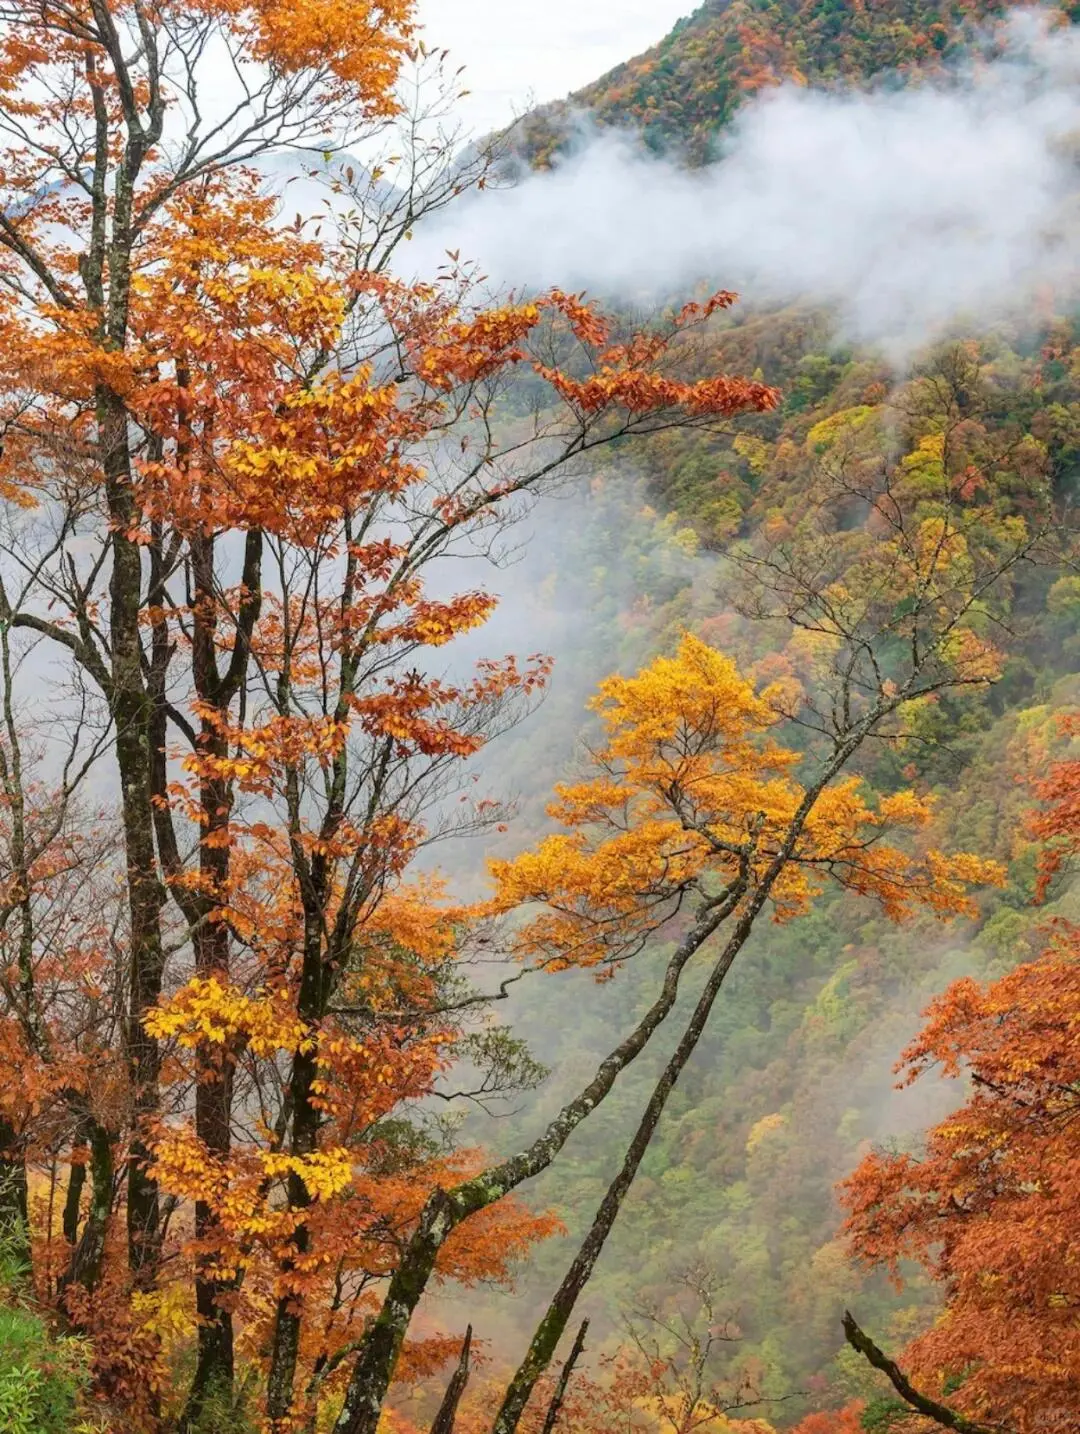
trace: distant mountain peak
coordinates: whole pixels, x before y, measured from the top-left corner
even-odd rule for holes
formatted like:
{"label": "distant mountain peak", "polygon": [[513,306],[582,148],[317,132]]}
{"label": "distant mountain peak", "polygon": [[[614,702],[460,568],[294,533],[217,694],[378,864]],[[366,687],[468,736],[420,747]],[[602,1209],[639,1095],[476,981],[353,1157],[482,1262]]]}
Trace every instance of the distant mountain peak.
{"label": "distant mountain peak", "polygon": [[[532,162],[543,167],[567,142],[573,128],[570,117],[587,110],[599,125],[626,125],[640,130],[651,149],[681,151],[694,164],[708,159],[716,135],[748,95],[786,80],[818,87],[867,84],[884,75],[909,75],[940,70],[980,33],[1014,8],[1030,8],[1025,0],[707,0],[651,49],[626,61],[564,101],[542,107],[523,119],[518,130]],[[1080,3],[1056,7],[1064,20],[1080,20]]]}

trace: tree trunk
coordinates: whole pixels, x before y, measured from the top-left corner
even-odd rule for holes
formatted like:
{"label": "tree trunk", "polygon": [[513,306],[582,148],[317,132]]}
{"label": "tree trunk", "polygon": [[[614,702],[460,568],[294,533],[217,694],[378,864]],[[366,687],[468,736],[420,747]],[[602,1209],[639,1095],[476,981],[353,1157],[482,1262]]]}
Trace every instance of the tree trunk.
{"label": "tree trunk", "polygon": [[148,1177],[144,1122],[158,1110],[160,1059],[157,1043],[144,1029],[144,1016],[160,997],[163,975],[163,953],[160,924],[164,890],[158,875],[152,810],[152,705],[144,677],[140,622],[142,601],[142,555],[132,533],[138,522],[131,481],[127,412],[121,399],[104,387],[98,393],[98,420],[109,510],[112,521],[110,599],[111,693],[122,801],[130,927],[129,988],[124,1037],[132,1103],[132,1133],[128,1157],[127,1221],[129,1265],[142,1285],[152,1284],[159,1254],[160,1213],[157,1185]]}
{"label": "tree trunk", "polygon": [[443,1400],[430,1429],[430,1434],[454,1434],[458,1406],[469,1379],[472,1329],[471,1323],[467,1327],[459,1360],[445,1392]]}
{"label": "tree trunk", "polygon": [[562,1369],[547,1410],[541,1434],[553,1434],[562,1408],[573,1372],[584,1349],[584,1343],[590,1321],[586,1318],[582,1321],[570,1353]]}
{"label": "tree trunk", "polygon": [[684,966],[734,910],[744,888],[737,883],[725,897],[708,903],[669,960],[660,993],[632,1031],[601,1062],[592,1080],[549,1124],[544,1133],[525,1150],[448,1192],[438,1188],[430,1195],[417,1228],[401,1256],[378,1315],[365,1336],[352,1373],[343,1408],[334,1427],[334,1434],[376,1434],[385,1395],[390,1383],[409,1322],[431,1278],[442,1245],[454,1228],[475,1213],[491,1205],[550,1166],[573,1133],[607,1096],[621,1073],[638,1057],[674,1008]]}
{"label": "tree trunk", "polygon": [[492,1434],[514,1434],[536,1383],[550,1363],[579,1298],[591,1275],[647,1150],[667,1102],[681,1074],[699,1042],[727,974],[748,937],[772,884],[767,877],[754,893],[712,969],[680,1041],[655,1086],[635,1134],[627,1148],[621,1168],[607,1190],[587,1234],[535,1332],[527,1354],[512,1379],[492,1428]]}
{"label": "tree trunk", "polygon": [[[208,1397],[231,1398],[234,1375],[234,1337],[232,1316],[226,1301],[232,1282],[221,1280],[211,1271],[216,1259],[211,1252],[196,1261],[195,1295],[199,1326],[196,1370],[180,1427],[182,1432],[195,1424]],[[200,1053],[195,1098],[195,1127],[198,1138],[213,1156],[225,1162],[230,1152],[234,1074],[232,1050],[217,1048],[208,1057]],[[196,970],[201,977],[216,977],[224,983],[229,980],[229,937],[226,925],[204,917],[194,939]],[[199,862],[208,909],[217,904],[214,893],[221,891],[228,874],[229,852],[204,839]],[[225,783],[215,780],[202,783],[201,806],[210,818],[205,837],[214,837],[227,827],[232,799]],[[217,1212],[209,1202],[199,1199],[195,1206],[195,1233],[197,1241],[212,1245],[217,1228]],[[221,735],[204,725],[202,750],[221,756],[228,755]]]}
{"label": "tree trunk", "polygon": [[[213,538],[196,536],[191,539],[191,564],[194,581],[193,678],[200,700],[214,708],[215,720],[203,717],[199,738],[199,754],[218,759],[228,756],[228,744],[220,729],[246,676],[251,636],[260,611],[262,534],[253,529],[246,535],[243,580],[245,592],[228,670],[222,676],[217,663]],[[228,982],[230,966],[229,930],[224,922],[213,920],[214,908],[227,898],[231,853],[227,838],[234,798],[231,782],[210,774],[200,784],[200,806],[206,822],[200,848],[200,895],[197,903],[184,903],[186,916],[198,923],[193,941],[197,974]],[[199,1318],[197,1366],[180,1426],[182,1432],[195,1423],[210,1394],[230,1398],[235,1374],[233,1320],[226,1301],[232,1284],[218,1280],[208,1267],[213,1257],[201,1257],[196,1268],[196,1305]],[[231,1149],[234,1051],[198,1055],[195,1122],[198,1137],[215,1157],[226,1161]],[[205,1243],[213,1240],[217,1222],[213,1207],[200,1199],[195,1208],[196,1238]]]}
{"label": "tree trunk", "polygon": [[78,1239],[82,1194],[85,1187],[87,1147],[84,1127],[81,1123],[73,1141],[68,1182],[62,1218],[62,1229],[64,1238],[68,1245],[74,1247]]}
{"label": "tree trunk", "polygon": [[17,1132],[8,1119],[0,1119],[0,1256],[11,1268],[11,1273],[19,1275],[29,1269],[30,1255],[27,1176],[24,1156]]}
{"label": "tree trunk", "polygon": [[1002,1425],[988,1425],[972,1420],[922,1393],[914,1387],[895,1362],[866,1335],[849,1312],[845,1310],[842,1321],[846,1340],[871,1366],[885,1375],[909,1408],[956,1434],[1006,1434]]}
{"label": "tree trunk", "polygon": [[394,1273],[381,1310],[366,1336],[363,1348],[352,1373],[342,1410],[334,1427],[334,1434],[372,1434],[378,1427],[385,1396],[409,1321],[431,1277],[439,1251],[454,1225],[450,1195],[439,1188],[429,1197],[418,1227]]}
{"label": "tree trunk", "polygon": [[[288,1417],[292,1405],[301,1329],[301,1298],[296,1292],[286,1291],[278,1298],[268,1383],[267,1415],[270,1420],[282,1420]],[[290,1153],[301,1158],[315,1152],[322,1117],[313,1100],[318,1069],[314,1052],[298,1051],[293,1058],[289,1089],[292,1117]],[[322,950],[321,900],[316,900],[306,915],[304,960],[297,1005],[298,1015],[307,1023],[316,1023],[322,1016],[325,1004],[327,975]],[[291,1172],[287,1182],[287,1195],[291,1209],[305,1210],[311,1202],[302,1178]],[[297,1257],[302,1257],[310,1247],[306,1223],[301,1221],[292,1238]],[[282,1272],[287,1279],[292,1269],[288,1263]],[[321,894],[321,883],[315,889]]]}
{"label": "tree trunk", "polygon": [[113,1135],[94,1121],[90,1131],[90,1168],[91,1194],[88,1212],[81,1236],[72,1253],[68,1270],[60,1281],[60,1295],[72,1284],[79,1284],[89,1291],[94,1289],[100,1277],[107,1234],[112,1212],[114,1178]]}
{"label": "tree trunk", "polygon": [[[301,1332],[301,1297],[293,1292],[286,1292],[279,1297],[276,1310],[268,1388],[267,1414],[270,1420],[285,1420],[291,1411]],[[294,1105],[293,1131],[290,1149],[292,1154],[302,1156],[315,1152],[320,1116],[312,1103],[312,1087],[318,1070],[311,1055],[298,1052],[294,1059],[290,1090]],[[302,1178],[291,1172],[286,1183],[290,1209],[303,1210],[310,1204],[310,1198]],[[293,1238],[296,1256],[301,1257],[308,1252],[309,1240],[306,1224],[300,1223]],[[287,1277],[291,1272],[291,1264],[282,1273]]]}

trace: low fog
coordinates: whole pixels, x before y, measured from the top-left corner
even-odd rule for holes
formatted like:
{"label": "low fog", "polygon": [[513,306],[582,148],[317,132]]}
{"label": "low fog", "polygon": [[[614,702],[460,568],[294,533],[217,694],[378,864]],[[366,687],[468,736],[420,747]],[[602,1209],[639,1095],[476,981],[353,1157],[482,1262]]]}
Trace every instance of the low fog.
{"label": "low fog", "polygon": [[1003,48],[918,89],[826,94],[787,84],[745,105],[714,164],[694,172],[653,156],[629,132],[591,132],[582,117],[573,152],[552,170],[454,206],[415,238],[403,263],[419,273],[431,273],[450,248],[478,261],[496,287],[582,287],[605,296],[648,300],[703,282],[737,289],[752,303],[806,297],[835,305],[849,337],[881,345],[899,360],[958,320],[967,326],[1026,310],[1045,288],[1069,297],[1077,288],[1077,166],[1080,153],[1080,37],[1073,28],[1054,32],[1042,11],[1015,16]]}

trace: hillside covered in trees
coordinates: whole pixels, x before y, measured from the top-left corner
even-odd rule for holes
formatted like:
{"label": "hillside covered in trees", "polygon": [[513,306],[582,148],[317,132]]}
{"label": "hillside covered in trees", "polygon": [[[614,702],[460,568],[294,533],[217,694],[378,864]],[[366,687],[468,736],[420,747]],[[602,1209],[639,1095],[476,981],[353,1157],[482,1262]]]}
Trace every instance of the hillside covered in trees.
{"label": "hillside covered in trees", "polygon": [[[876,1142],[917,1142],[922,1126],[956,1099],[949,1088],[894,1093],[892,1065],[917,1027],[919,1010],[955,977],[993,978],[1041,950],[1047,921],[1075,910],[1067,883],[1056,882],[1035,906],[1039,842],[1029,822],[1039,800],[1031,785],[1069,745],[1056,720],[1077,702],[1076,578],[1052,563],[1028,567],[1011,594],[1003,671],[990,690],[935,698],[909,710],[904,731],[865,752],[858,767],[878,791],[913,782],[935,802],[932,841],[995,856],[1010,872],[1004,888],[983,894],[977,919],[941,931],[932,921],[893,927],[844,893],[834,893],[799,923],[760,934],[752,963],[733,972],[731,985],[658,1133],[597,1277],[599,1310],[632,1306],[643,1292],[661,1303],[687,1263],[708,1267],[741,1332],[721,1361],[730,1370],[767,1371],[772,1392],[809,1392],[766,1416],[790,1428],[790,1413],[826,1393],[833,1406],[874,1394],[875,1384],[843,1350],[840,1314],[849,1303],[896,1346],[929,1315],[932,1288],[911,1273],[902,1296],[859,1272],[846,1255],[834,1187]],[[643,492],[630,513],[621,506],[616,472],[604,475],[593,533],[563,548],[569,571],[589,574],[581,601],[603,614],[606,592],[618,589],[610,555],[639,575],[639,600],[611,604],[587,645],[631,665],[654,644],[664,648],[686,624],[769,680],[804,681],[828,659],[828,642],[805,629],[770,647],[757,624],[735,610],[745,572],[729,556],[759,532],[778,545],[807,530],[835,542],[846,526],[836,515],[819,531],[822,475],[864,473],[888,458],[895,478],[916,484],[980,482],[994,468],[997,495],[1049,481],[1063,499],[1077,481],[1075,441],[1052,424],[1078,412],[1076,335],[1066,324],[1018,343],[1005,334],[941,347],[901,386],[885,382],[877,361],[828,346],[806,314],[788,313],[736,324],[715,336],[722,353],[761,364],[787,395],[776,413],[747,421],[736,438],[664,439],[639,463],[657,506],[662,501],[679,520],[659,519]],[[596,1202],[617,1149],[600,1140],[563,1171],[550,1196],[584,1213]],[[542,1023],[551,1016],[551,997],[537,1017],[537,1046],[558,1070],[576,1059],[572,1044],[552,1046]]]}
{"label": "hillside covered in trees", "polygon": [[[488,177],[497,155],[456,156],[394,97],[414,62],[451,95],[443,58],[416,52],[409,4],[161,7],[105,1],[47,12],[17,2],[1,20],[0,356],[0,997],[0,1429],[302,1434],[913,1434],[1064,1434],[1080,1425],[1075,1273],[1076,896],[1080,594],[1074,512],[1080,476],[1080,317],[1059,297],[897,359],[853,345],[814,297],[781,305],[707,292],[634,316],[556,289],[497,302],[456,258],[428,283],[396,278],[396,254],[415,225]],[[651,146],[703,164],[741,101],[767,84],[903,85],[986,46],[1006,5],[707,3],[658,46],[573,99],[604,123],[638,127]],[[333,130],[348,153],[381,142],[387,167],[331,166],[325,215],[284,217],[257,164]],[[237,93],[238,123],[203,116],[211,43],[264,80]],[[533,162],[555,160],[571,110],[554,106],[522,122]],[[522,545],[519,565],[493,571],[489,555]]]}
{"label": "hillside covered in trees", "polygon": [[[1038,957],[1056,923],[1076,913],[1067,881],[1039,888],[1038,782],[1069,744],[1058,723],[1076,703],[1077,617],[1071,564],[1029,568],[1015,592],[1001,680],[987,693],[926,703],[901,741],[880,746],[861,765],[878,786],[917,778],[939,801],[935,835],[998,857],[1010,867],[1007,886],[983,898],[979,920],[961,930],[889,929],[839,894],[799,928],[764,936],[762,960],[738,976],[652,1147],[597,1281],[625,1309],[641,1298],[679,1308],[677,1270],[709,1268],[740,1330],[739,1342],[715,1361],[731,1380],[763,1383],[788,1400],[763,1414],[787,1429],[807,1409],[842,1411],[805,1417],[805,1430],[929,1428],[845,1340],[839,1317],[849,1304],[895,1353],[932,1320],[941,1289],[908,1264],[901,1294],[853,1260],[835,1187],[877,1145],[919,1151],[922,1130],[959,1099],[950,1086],[896,1094],[891,1067],[918,1027],[919,1010],[957,978],[989,982]],[[762,660],[762,630],[736,611],[743,571],[729,557],[757,540],[780,544],[821,518],[814,474],[895,462],[906,473],[952,470],[955,483],[981,482],[991,468],[1012,488],[1030,460],[1068,505],[1080,478],[1077,327],[1074,312],[1044,308],[919,355],[900,384],[893,364],[838,337],[832,316],[810,304],[757,309],[751,299],[724,319],[713,341],[722,362],[763,378],[783,393],[778,409],[746,421],[735,438],[666,436],[635,461],[652,503],[714,558],[704,597],[700,569],[686,568],[680,595],[649,599],[614,624],[622,642],[648,628],[661,644],[685,622],[772,674],[788,663],[774,649]],[[601,124],[639,129],[650,146],[702,164],[722,141],[724,124],[754,90],[786,80],[813,86],[911,84],[994,42],[986,24],[1009,8],[1001,5],[799,4],[703,5],[652,50],[522,123],[528,149],[542,166],[556,156],[572,113],[584,108]],[[1071,1428],[1072,1407],[1024,1383],[1019,1407],[973,1406],[994,1426]],[[575,1172],[584,1209],[603,1189],[597,1159],[580,1158]],[[939,1379],[951,1325],[943,1320],[929,1369]],[[877,1206],[866,1204],[867,1245],[878,1255]],[[951,1289],[948,1266],[935,1266],[933,1276]],[[848,520],[859,522],[856,484]]]}
{"label": "hillside covered in trees", "polygon": [[[632,126],[656,150],[676,148],[697,164],[708,159],[724,126],[749,95],[786,81],[817,88],[879,83],[891,86],[916,83],[986,45],[992,22],[1025,5],[1008,0],[752,0],[706,0],[651,50],[629,60],[564,102],[544,107],[525,118],[524,127],[530,152],[543,164],[561,143],[569,115],[582,110],[601,125]],[[1062,17],[1076,20],[1076,6],[1057,7]]]}

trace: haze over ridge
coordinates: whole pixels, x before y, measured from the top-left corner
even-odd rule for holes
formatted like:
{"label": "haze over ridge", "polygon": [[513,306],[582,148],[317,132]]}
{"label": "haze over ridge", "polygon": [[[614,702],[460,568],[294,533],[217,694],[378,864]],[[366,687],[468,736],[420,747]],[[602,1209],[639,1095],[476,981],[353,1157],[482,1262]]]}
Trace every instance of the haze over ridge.
{"label": "haze over ridge", "polygon": [[916,88],[828,93],[787,84],[753,98],[737,115],[715,163],[693,171],[652,155],[630,130],[596,130],[580,115],[576,144],[548,171],[529,175],[509,188],[478,194],[421,230],[401,262],[412,272],[430,272],[450,249],[477,260],[496,287],[541,287],[553,284],[625,299],[665,297],[700,282],[736,288],[751,302],[805,298],[836,306],[848,337],[882,345],[899,361],[955,323],[969,329],[1030,307],[1044,288],[1063,300],[1076,292],[1078,222],[1075,141],[1080,131],[1080,41],[1075,28],[1051,29],[1048,11],[1017,11],[1007,24],[1007,43],[998,58],[966,64]]}

